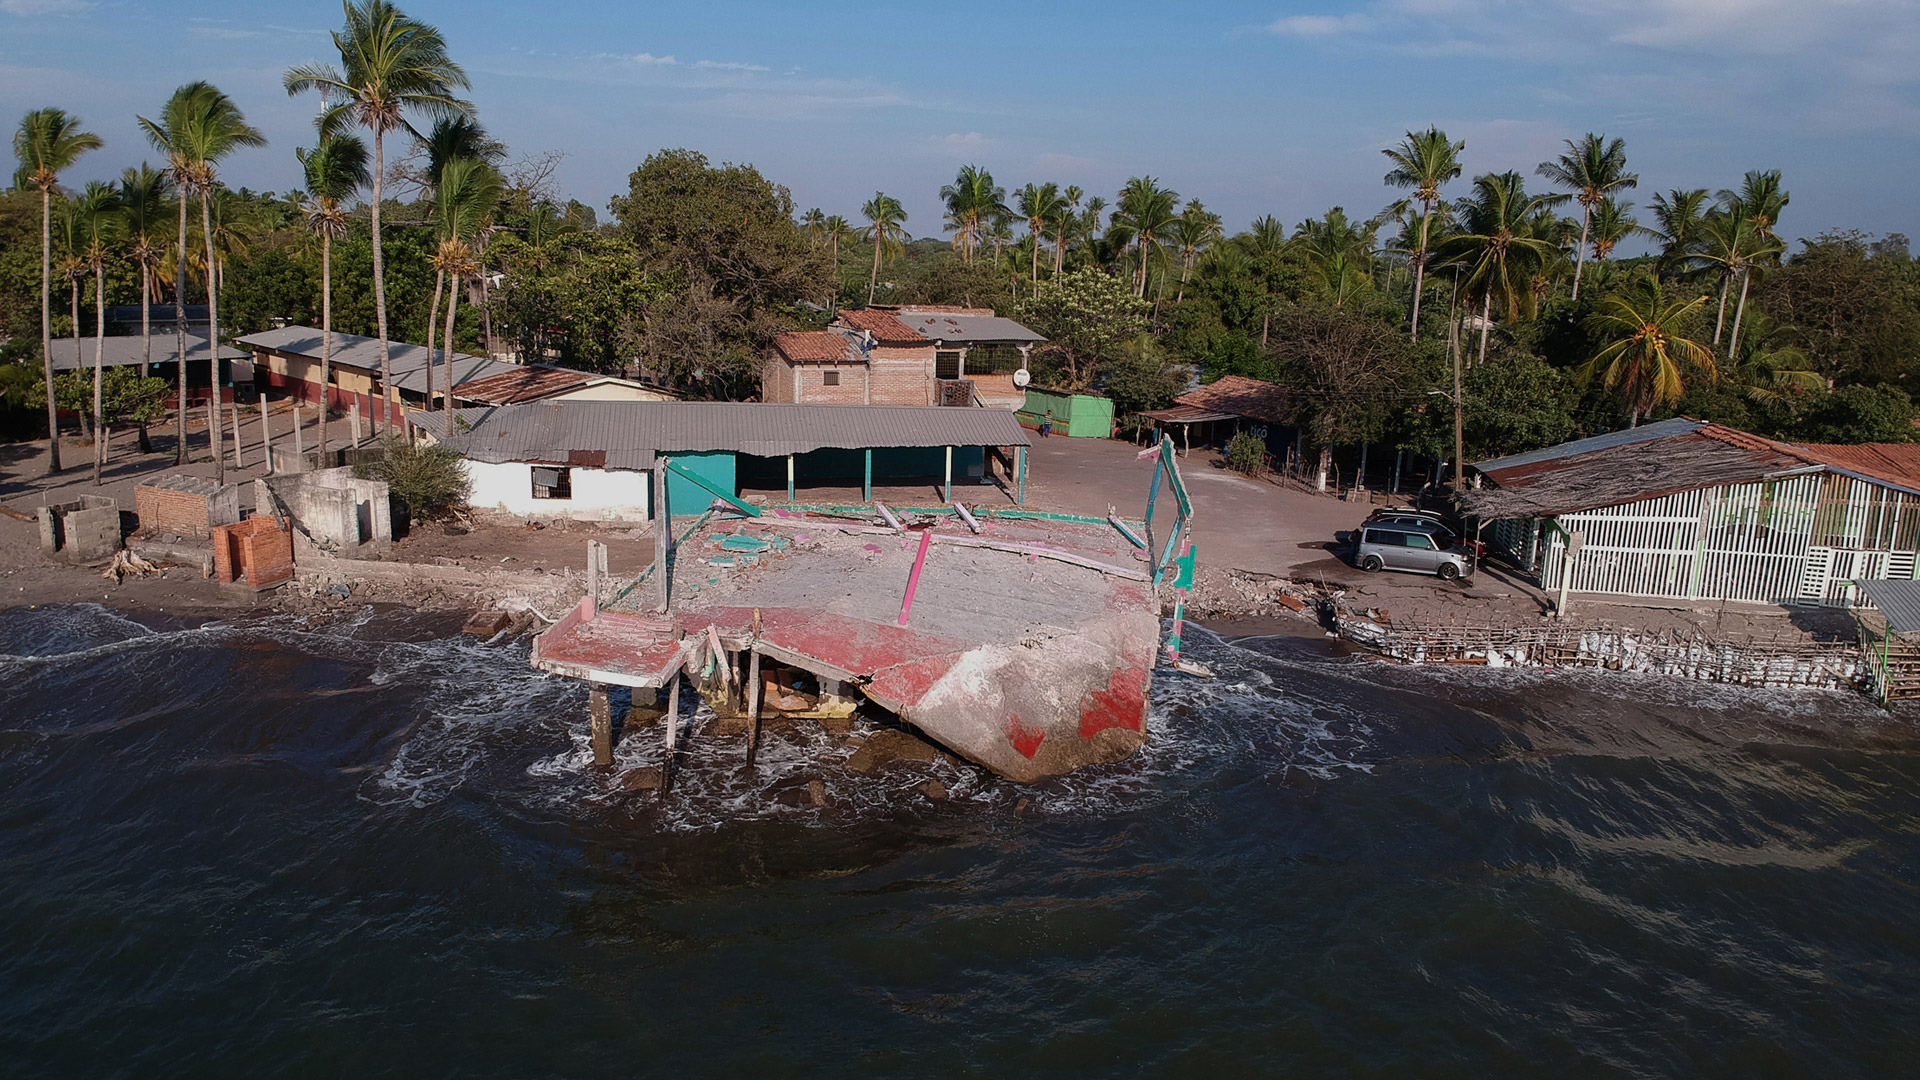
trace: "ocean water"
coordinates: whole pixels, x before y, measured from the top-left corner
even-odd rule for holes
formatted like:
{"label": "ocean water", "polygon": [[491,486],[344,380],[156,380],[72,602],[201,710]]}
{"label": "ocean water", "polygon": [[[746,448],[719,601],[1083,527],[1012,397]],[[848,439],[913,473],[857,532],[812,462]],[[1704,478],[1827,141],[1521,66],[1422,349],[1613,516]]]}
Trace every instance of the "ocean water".
{"label": "ocean water", "polygon": [[[1920,738],[1858,697],[1818,692],[1762,692],[1633,676],[1393,667],[1333,657],[1318,641],[1188,639],[1218,679],[1160,676],[1147,748],[1128,761],[1022,789],[950,761],[898,766],[870,779],[840,769],[846,748],[806,728],[767,737],[755,770],[696,713],[673,793],[632,792],[588,767],[584,688],[530,671],[524,645],[482,644],[414,614],[372,612],[309,631],[295,618],[152,627],[93,606],[0,612],[0,1075],[67,1077],[822,1075],[845,1076],[1902,1076],[1920,1074]],[[659,726],[623,732],[619,769],[659,763]]]}

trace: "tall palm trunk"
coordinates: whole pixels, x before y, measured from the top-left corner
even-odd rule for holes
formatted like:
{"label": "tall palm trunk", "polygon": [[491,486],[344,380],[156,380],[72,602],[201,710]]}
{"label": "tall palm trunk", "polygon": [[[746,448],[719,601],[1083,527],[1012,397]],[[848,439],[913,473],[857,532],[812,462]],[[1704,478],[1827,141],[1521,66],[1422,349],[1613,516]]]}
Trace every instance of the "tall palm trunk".
{"label": "tall palm trunk", "polygon": [[877,277],[881,264],[881,257],[885,239],[884,234],[877,234],[875,241],[874,260],[870,278],[869,294],[867,303],[870,307],[874,300],[877,284]]}
{"label": "tall palm trunk", "polygon": [[176,171],[176,186],[178,190],[178,228],[177,259],[174,296],[176,316],[177,348],[176,358],[178,401],[176,420],[176,464],[184,466],[190,459],[187,438],[188,395],[187,368],[186,275],[187,271],[185,250],[187,239],[187,192]]}
{"label": "tall palm trunk", "polygon": [[51,354],[51,326],[50,319],[51,243],[50,220],[51,187],[42,187],[42,200],[41,319],[43,371],[46,389],[49,438],[49,452],[48,475],[57,474],[61,469],[57,406],[54,391],[54,372]]}
{"label": "tall palm trunk", "polygon": [[[432,408],[434,365],[434,344],[441,302],[441,298],[446,276],[444,266],[436,270],[436,281],[427,329],[426,349],[427,353],[426,376],[426,402],[428,410]],[[443,343],[443,350],[447,347]]]}
{"label": "tall palm trunk", "polygon": [[1483,367],[1486,362],[1488,340],[1490,329],[1491,289],[1490,284],[1485,291],[1481,319],[1479,351],[1477,363]]}
{"label": "tall palm trunk", "polygon": [[1713,345],[1717,347],[1722,339],[1726,310],[1726,304],[1732,275],[1732,271],[1723,271],[1720,292]]}
{"label": "tall palm trunk", "polygon": [[[143,358],[141,368],[142,379],[151,376],[151,359],[152,345],[150,319],[152,272],[150,248],[146,247],[143,240],[141,267]],[[138,426],[139,437],[138,449],[141,454],[152,454],[147,422],[143,419]]]}
{"label": "tall palm trunk", "polygon": [[1592,205],[1583,203],[1583,226],[1579,248],[1577,252],[1576,265],[1576,275],[1572,291],[1572,300],[1577,301],[1579,297],[1582,275],[1588,244],[1592,211]]}
{"label": "tall palm trunk", "polygon": [[1411,337],[1417,341],[1419,329],[1419,319],[1424,283],[1424,267],[1428,242],[1428,232],[1431,214],[1431,200],[1422,200],[1423,210],[1420,233],[1419,246],[1414,259],[1414,293],[1412,302]]}
{"label": "tall palm trunk", "polygon": [[1030,281],[1037,291],[1038,273],[1038,258],[1041,245],[1041,233],[1036,220],[1032,227],[1033,249],[1031,255]]}
{"label": "tall palm trunk", "polygon": [[457,269],[451,276],[443,344],[446,392],[443,414],[445,436],[450,437],[453,432],[453,352],[452,345],[461,274]]}
{"label": "tall palm trunk", "polygon": [[318,421],[318,446],[323,467],[326,461],[328,429],[328,411],[330,404],[331,320],[331,235],[322,235],[322,250],[323,287],[322,296],[323,320],[323,348],[321,366],[321,397]]}
{"label": "tall palm trunk", "polygon": [[[85,370],[82,346],[78,328],[79,308],[79,279],[76,275],[70,277],[70,317],[75,351],[74,360],[74,368],[76,375]],[[82,409],[83,430],[91,440],[94,429],[93,418]],[[52,384],[49,383],[49,393],[52,393]]]}
{"label": "tall palm trunk", "polygon": [[[211,186],[202,186],[200,194],[208,273],[207,290],[209,305],[208,337],[211,379],[209,409],[209,435],[216,471],[216,483],[224,483],[224,458],[221,445],[222,397],[219,379],[217,297],[217,269],[211,225],[210,204]],[[235,454],[239,452],[237,431],[235,437]]]}
{"label": "tall palm trunk", "polygon": [[1730,361],[1737,357],[1737,344],[1748,293],[1748,288],[1750,277],[1750,268],[1744,268],[1741,274],[1742,286],[1731,329],[1728,346],[1727,356]]}
{"label": "tall palm trunk", "polygon": [[382,200],[384,161],[382,129],[377,123],[373,128],[375,162],[371,185],[371,230],[373,281],[375,297],[382,398],[383,406],[375,423],[380,424],[383,433],[390,431],[394,395],[390,377],[390,353],[382,244]]}
{"label": "tall palm trunk", "polygon": [[1066,248],[1066,218],[1062,216],[1055,238],[1055,277],[1060,276],[1064,270],[1064,259]]}
{"label": "tall palm trunk", "polygon": [[103,403],[104,367],[103,362],[104,340],[104,260],[95,263],[96,291],[96,346],[94,363],[93,412],[96,419],[93,473],[93,486],[101,486],[108,439],[107,427],[104,422]]}

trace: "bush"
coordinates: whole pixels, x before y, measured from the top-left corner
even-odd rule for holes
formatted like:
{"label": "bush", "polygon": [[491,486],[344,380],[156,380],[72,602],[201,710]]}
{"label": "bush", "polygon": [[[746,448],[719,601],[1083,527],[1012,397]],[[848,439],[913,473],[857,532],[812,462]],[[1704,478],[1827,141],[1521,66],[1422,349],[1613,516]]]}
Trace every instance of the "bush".
{"label": "bush", "polygon": [[447,447],[435,445],[410,445],[398,437],[383,440],[383,456],[374,462],[356,467],[356,475],[382,480],[389,484],[391,495],[409,518],[418,521],[448,516],[465,505],[471,486],[460,455]]}
{"label": "bush", "polygon": [[1257,476],[1267,468],[1268,454],[1264,440],[1242,431],[1236,435],[1226,444],[1225,455],[1229,467],[1248,476]]}

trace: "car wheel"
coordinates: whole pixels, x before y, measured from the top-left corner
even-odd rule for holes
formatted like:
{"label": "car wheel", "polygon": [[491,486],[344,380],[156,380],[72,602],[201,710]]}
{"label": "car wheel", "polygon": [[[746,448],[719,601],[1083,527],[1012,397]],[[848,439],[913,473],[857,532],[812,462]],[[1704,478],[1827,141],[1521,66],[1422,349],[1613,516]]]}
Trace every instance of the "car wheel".
{"label": "car wheel", "polygon": [[1380,557],[1376,555],[1369,555],[1363,559],[1360,565],[1361,569],[1367,572],[1377,572],[1383,569],[1384,564]]}
{"label": "car wheel", "polygon": [[1442,580],[1451,581],[1457,580],[1460,576],[1460,570],[1457,565],[1450,563],[1442,563],[1438,569],[1438,575]]}

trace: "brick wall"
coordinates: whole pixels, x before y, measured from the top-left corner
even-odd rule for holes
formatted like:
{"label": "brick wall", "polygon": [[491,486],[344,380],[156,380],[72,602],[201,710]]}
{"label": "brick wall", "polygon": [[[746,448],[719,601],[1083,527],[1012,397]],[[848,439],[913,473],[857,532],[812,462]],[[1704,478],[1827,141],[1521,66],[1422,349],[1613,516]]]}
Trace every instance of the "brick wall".
{"label": "brick wall", "polygon": [[142,486],[136,488],[136,510],[141,529],[150,532],[169,533],[180,536],[208,536],[211,529],[207,496],[191,492]]}
{"label": "brick wall", "polygon": [[761,401],[771,403],[793,403],[793,388],[792,367],[777,351],[768,349],[763,365]]}
{"label": "brick wall", "polygon": [[930,405],[935,403],[933,395],[934,348],[929,345],[917,347],[875,347],[869,355],[872,384],[871,404]]}
{"label": "brick wall", "polygon": [[224,583],[242,582],[256,588],[290,579],[294,571],[292,536],[283,519],[256,515],[243,522],[221,526],[213,530],[215,573],[215,580]]}
{"label": "brick wall", "polygon": [[[800,400],[805,403],[822,404],[867,404],[865,383],[867,376],[866,368],[855,365],[828,366],[824,365],[803,365],[799,369],[801,387]],[[825,385],[825,374],[829,371],[837,371],[840,377],[840,384],[836,386]]]}

